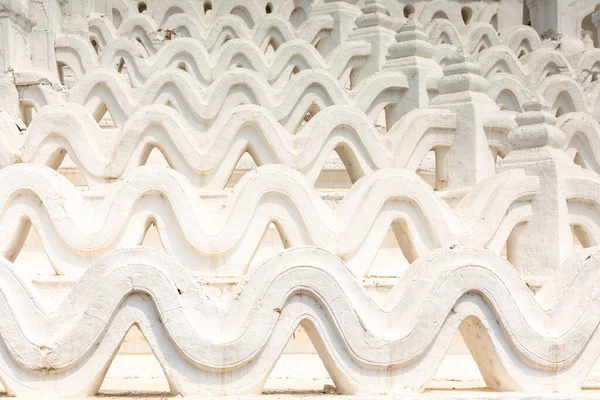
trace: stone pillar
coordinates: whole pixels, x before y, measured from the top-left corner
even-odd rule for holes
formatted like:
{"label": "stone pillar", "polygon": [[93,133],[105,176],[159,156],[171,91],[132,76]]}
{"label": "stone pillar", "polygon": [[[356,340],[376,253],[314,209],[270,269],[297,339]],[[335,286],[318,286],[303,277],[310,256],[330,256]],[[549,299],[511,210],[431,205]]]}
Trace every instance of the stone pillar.
{"label": "stone pillar", "polygon": [[30,47],[31,31],[35,21],[29,12],[27,6],[22,1],[14,0],[0,3],[0,106],[0,111],[7,114],[11,120],[18,120],[20,116],[19,105],[19,96],[14,77],[13,72],[31,68],[31,54]]}
{"label": "stone pillar", "polygon": [[356,4],[357,0],[324,0],[323,4],[314,7],[312,11],[311,15],[329,15],[333,17],[334,21],[334,28],[329,38],[323,41],[319,47],[319,51],[326,56],[340,44],[347,40],[348,36],[355,28],[355,19],[363,13]]}
{"label": "stone pillar", "polygon": [[600,47],[600,10],[595,12],[592,15],[592,21],[596,29],[596,36],[597,40],[596,47]]}
{"label": "stone pillar", "polygon": [[500,112],[498,107],[487,94],[488,81],[481,75],[480,67],[471,56],[464,53],[464,49],[459,49],[443,70],[444,74],[438,84],[440,93],[430,103],[430,107],[451,110],[457,114],[457,127],[451,146],[447,152],[440,153],[436,163],[446,176],[438,176],[438,189],[467,189],[479,182],[495,174],[495,154],[490,148],[484,128],[484,119],[488,114]]}
{"label": "stone pillar", "polygon": [[538,176],[540,180],[540,188],[532,203],[533,215],[527,223],[517,226],[511,234],[507,242],[507,254],[509,260],[531,286],[538,287],[554,274],[557,269],[573,251],[573,239],[569,223],[567,205],[563,188],[563,177],[577,167],[560,148],[565,140],[564,133],[555,126],[556,118],[538,102],[530,102],[523,105],[524,112],[516,117],[518,127],[509,134],[508,138],[512,149],[502,162],[500,169],[523,169],[529,174]]}
{"label": "stone pillar", "polygon": [[40,1],[32,1],[29,3],[30,11],[35,18],[36,24],[33,28],[30,42],[32,65],[37,69],[44,71],[48,74],[53,81],[58,81],[58,75],[54,47],[55,36],[62,31],[61,23],[62,16],[60,0],[42,0]]}
{"label": "stone pillar", "polygon": [[387,62],[383,69],[389,71],[399,71],[407,77],[409,89],[398,104],[387,106],[386,111],[387,126],[391,127],[409,111],[420,108],[425,108],[429,105],[428,80],[439,79],[442,75],[442,69],[439,64],[432,59],[434,49],[422,26],[415,16],[411,15],[405,24],[401,27],[396,36],[396,42],[390,46]]}
{"label": "stone pillar", "polygon": [[559,33],[563,33],[560,29],[560,25],[558,9],[558,0],[525,0],[530,11],[530,15],[532,26],[538,33],[544,37],[555,39],[557,39]]}
{"label": "stone pillar", "polygon": [[63,24],[64,32],[68,34],[74,34],[83,36],[87,36],[89,33],[88,22],[88,18],[93,9],[92,0],[63,0],[63,12],[64,20]]}
{"label": "stone pillar", "polygon": [[504,30],[513,26],[518,26],[522,25],[523,21],[523,0],[503,0],[498,8],[498,31]]}
{"label": "stone pillar", "polygon": [[561,49],[560,50],[565,56],[577,58],[585,49],[581,39],[582,33],[581,26],[582,12],[584,12],[585,2],[580,0],[525,0],[530,10],[532,25],[543,39],[552,39],[561,41],[553,47]]}
{"label": "stone pillar", "polygon": [[103,15],[111,21],[112,21],[112,0],[94,0],[93,3],[92,8],[92,12],[101,14]]}
{"label": "stone pillar", "polygon": [[0,54],[1,70],[3,74],[11,71],[25,69],[31,67],[31,54],[29,45],[31,38],[31,34],[35,21],[28,8],[24,3],[18,0],[13,0],[0,3],[0,42],[1,40]]}
{"label": "stone pillar", "polygon": [[387,9],[382,0],[366,0],[365,5],[361,10],[363,14],[356,19],[356,25],[358,29],[354,31],[348,36],[348,40],[363,40],[371,43],[371,54],[366,63],[366,65],[357,70],[351,77],[353,87],[362,80],[381,70],[386,61],[386,56],[388,51],[388,47],[394,42],[395,33],[392,29],[393,21],[391,17],[386,14]]}

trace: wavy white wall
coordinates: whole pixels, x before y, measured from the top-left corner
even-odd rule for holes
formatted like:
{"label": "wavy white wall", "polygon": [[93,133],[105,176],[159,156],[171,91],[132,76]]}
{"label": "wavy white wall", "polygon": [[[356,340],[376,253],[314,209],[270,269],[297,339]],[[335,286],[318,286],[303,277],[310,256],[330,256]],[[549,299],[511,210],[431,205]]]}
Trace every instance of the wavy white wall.
{"label": "wavy white wall", "polygon": [[[165,375],[170,393],[185,395],[260,395],[270,375],[279,381],[274,388],[315,389],[308,381],[332,382],[339,393],[354,395],[421,393],[425,388],[484,384],[494,391],[574,394],[597,377],[599,299],[597,293],[600,229],[600,50],[570,31],[553,41],[521,22],[523,6],[512,1],[459,3],[442,0],[399,3],[394,1],[91,0],[68,2],[4,2],[0,7],[3,73],[0,106],[0,348],[0,381],[10,395],[71,397],[96,394],[120,348],[128,355],[129,368],[114,367],[107,380]],[[558,26],[577,26],[595,8],[587,4],[562,14]],[[147,339],[152,356],[139,334],[123,338],[134,325]],[[154,371],[147,360],[157,358]]]}

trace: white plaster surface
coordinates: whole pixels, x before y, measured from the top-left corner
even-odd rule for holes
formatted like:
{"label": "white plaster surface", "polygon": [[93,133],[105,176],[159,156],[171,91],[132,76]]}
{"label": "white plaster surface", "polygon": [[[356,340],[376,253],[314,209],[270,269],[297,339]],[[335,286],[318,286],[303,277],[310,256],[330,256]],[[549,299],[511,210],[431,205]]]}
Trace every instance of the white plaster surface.
{"label": "white plaster surface", "polygon": [[328,398],[340,394],[358,399],[599,399],[600,393],[600,225],[600,0],[1,0],[0,7],[0,382],[8,395],[24,398],[85,398],[93,395],[224,398]]}

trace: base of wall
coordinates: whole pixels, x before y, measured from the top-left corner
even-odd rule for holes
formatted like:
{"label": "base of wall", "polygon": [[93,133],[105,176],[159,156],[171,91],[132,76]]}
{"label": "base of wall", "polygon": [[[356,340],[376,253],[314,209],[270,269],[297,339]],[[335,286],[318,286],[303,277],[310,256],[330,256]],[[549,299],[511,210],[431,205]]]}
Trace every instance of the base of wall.
{"label": "base of wall", "polygon": [[[494,392],[487,389],[474,361],[469,355],[447,355],[440,367],[424,392],[420,394],[397,396],[341,396],[336,394],[333,384],[320,360],[316,354],[283,354],[265,384],[263,396],[222,397],[218,399],[262,400],[267,399],[274,400],[287,398],[300,399],[333,399],[348,398],[354,400],[380,399],[415,400],[425,399],[430,400],[460,400],[464,399],[491,400],[600,400],[600,364],[595,365],[582,391],[570,394],[546,393],[532,393]],[[100,389],[99,397],[114,399],[161,399],[182,398],[170,396],[168,384],[157,360],[150,354],[119,354],[114,360]]]}
{"label": "base of wall", "polygon": [[[334,384],[317,354],[284,354],[279,359],[264,386],[264,393],[278,395],[284,393],[290,393],[297,395],[304,393],[333,395],[335,391]],[[154,356],[147,354],[117,354],[108,371],[106,378],[100,388],[100,393],[106,395],[162,393],[169,393],[169,386],[160,365]],[[484,392],[486,396],[490,394],[473,358],[467,354],[447,354],[427,387],[425,393],[447,393]],[[596,399],[600,399],[600,363],[595,364],[583,386],[582,394],[593,393]],[[515,397],[524,399],[535,398],[543,399],[547,397]],[[507,393],[499,393],[504,396],[510,395]],[[142,352],[139,348],[130,348]],[[500,399],[512,397],[499,397]],[[454,350],[460,351],[461,347]]]}
{"label": "base of wall", "polygon": [[[335,394],[308,392],[272,393],[261,396],[237,397],[220,397],[214,398],[220,400],[277,400],[281,399],[308,400],[325,400],[334,399],[338,400],[342,398],[357,400],[469,400],[596,400],[600,398],[600,391],[585,391],[571,394],[501,393],[493,392],[464,390],[448,391],[427,391],[421,394],[402,396],[343,396]],[[116,400],[139,399],[165,400],[172,399],[207,400],[212,398],[206,397],[195,398],[189,397],[171,397],[167,394],[152,394],[146,395],[134,393],[122,396],[101,395],[97,397],[91,397],[88,399],[109,399]]]}

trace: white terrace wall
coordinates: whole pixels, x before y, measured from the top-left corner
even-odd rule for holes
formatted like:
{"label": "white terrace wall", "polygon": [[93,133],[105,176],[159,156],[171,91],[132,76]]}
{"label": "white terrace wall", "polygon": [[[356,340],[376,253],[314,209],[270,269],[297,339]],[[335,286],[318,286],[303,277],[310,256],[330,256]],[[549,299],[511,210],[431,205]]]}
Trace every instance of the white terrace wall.
{"label": "white terrace wall", "polygon": [[515,391],[523,394],[560,392],[567,398],[598,381],[600,301],[600,174],[600,5],[597,0],[401,1],[218,0],[3,0],[0,4],[0,142],[0,381],[9,395],[63,397],[97,394],[118,352],[127,353],[128,365],[110,370],[107,381],[138,377],[142,391],[163,373],[172,395],[259,395],[276,377],[278,389],[310,389],[329,381],[339,393],[352,395],[420,393],[430,387],[450,388],[474,382],[495,391]]}

